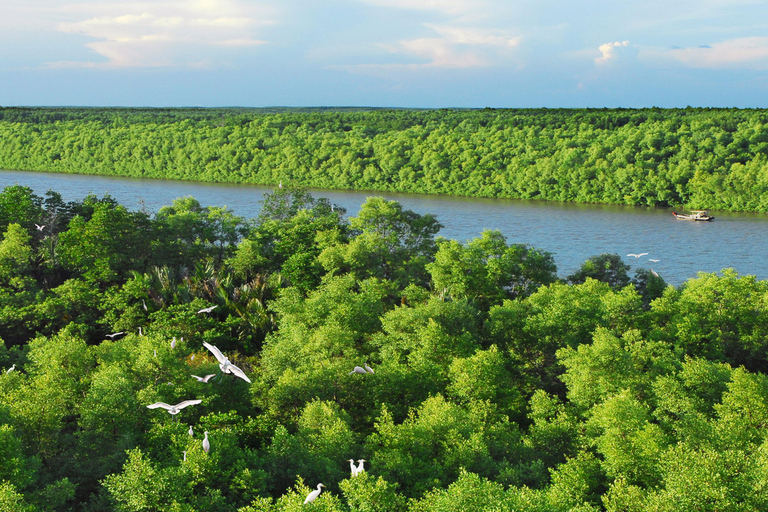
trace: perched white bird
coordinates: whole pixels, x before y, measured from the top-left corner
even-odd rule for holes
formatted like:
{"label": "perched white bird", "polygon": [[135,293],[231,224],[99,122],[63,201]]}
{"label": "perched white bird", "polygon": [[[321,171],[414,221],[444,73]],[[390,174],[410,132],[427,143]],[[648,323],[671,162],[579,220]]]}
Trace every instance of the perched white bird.
{"label": "perched white bird", "polygon": [[355,366],[354,369],[348,374],[351,375],[356,373],[360,374],[364,374],[368,373],[365,369],[359,366]]}
{"label": "perched white bird", "polygon": [[209,374],[204,377],[200,377],[195,375],[190,375],[193,377],[199,382],[206,383],[213,377],[216,375],[214,374]]}
{"label": "perched white bird", "polygon": [[280,189],[282,189],[282,181],[280,181],[278,187]]}
{"label": "perched white bird", "polygon": [[116,336],[124,334],[124,332],[116,332],[114,333],[113,333],[105,335],[107,337],[111,339],[114,339]]}
{"label": "perched white bird", "polygon": [[357,469],[354,463],[355,462],[354,459],[349,459],[350,465],[351,476],[354,477],[358,476],[357,475]]}
{"label": "perched white bird", "polygon": [[154,357],[157,357],[157,352],[155,348],[154,351]]}
{"label": "perched white bird", "polygon": [[194,436],[194,434],[192,426],[190,425],[188,432],[189,436],[192,437]]}
{"label": "perched white bird", "polygon": [[186,400],[179,403],[175,405],[170,405],[163,402],[158,402],[147,406],[147,408],[153,409],[158,408],[162,408],[167,410],[171,415],[175,415],[179,413],[181,409],[191,405],[195,405],[201,403],[202,400],[197,399],[195,400]]}
{"label": "perched white bird", "polygon": [[176,343],[176,337],[173,337],[173,338],[171,342],[171,348],[174,349],[175,349]]}
{"label": "perched white bird", "polygon": [[190,360],[193,361],[194,361],[195,357],[195,356],[194,352],[192,355],[191,353]]}
{"label": "perched white bird", "polygon": [[187,452],[185,451],[181,452],[183,453],[183,462],[186,462],[186,456]]}
{"label": "perched white bird", "polygon": [[628,256],[632,256],[636,258],[638,258],[648,254],[647,252],[643,252],[645,253],[635,254],[632,253],[626,255]]}
{"label": "perched white bird", "polygon": [[306,504],[314,501],[320,494],[322,490],[322,487],[326,487],[321,483],[319,483],[317,487],[317,490],[311,492],[306,498],[304,502],[304,504]]}
{"label": "perched white bird", "polygon": [[144,311],[148,311],[148,308],[145,301],[144,300],[143,298],[142,301]]}
{"label": "perched white bird", "polygon": [[39,231],[43,231],[43,230],[45,226],[46,225],[42,225],[42,226],[35,223],[36,229]]}
{"label": "perched white bird", "polygon": [[654,262],[658,262],[661,260],[657,259],[649,259],[649,261]]}
{"label": "perched white bird", "polygon": [[208,433],[206,430],[204,433],[204,439],[202,442],[202,446],[205,452],[208,453],[210,449],[210,443],[208,437]]}
{"label": "perched white bird", "polygon": [[372,374],[375,373],[373,369],[367,364],[364,365],[364,366],[367,372]]}
{"label": "perched white bird", "polygon": [[230,373],[244,380],[249,383],[251,383],[250,379],[245,374],[241,369],[231,363],[228,358],[224,356],[218,348],[204,341],[203,344],[216,358],[219,362],[219,366],[222,373]]}
{"label": "perched white bird", "polygon": [[208,313],[210,312],[218,306],[216,305],[201,309],[197,312],[198,314],[203,313]]}
{"label": "perched white bird", "polygon": [[356,469],[356,475],[358,475],[361,473],[365,472],[364,465],[365,459],[360,459],[358,460],[359,464]]}
{"label": "perched white bird", "polygon": [[652,269],[651,268],[651,272],[655,277],[659,277],[659,274]]}
{"label": "perched white bird", "polygon": [[138,328],[139,336],[143,336],[142,327],[140,327]]}
{"label": "perched white bird", "polygon": [[8,374],[15,370],[16,365],[15,363],[4,373]]}

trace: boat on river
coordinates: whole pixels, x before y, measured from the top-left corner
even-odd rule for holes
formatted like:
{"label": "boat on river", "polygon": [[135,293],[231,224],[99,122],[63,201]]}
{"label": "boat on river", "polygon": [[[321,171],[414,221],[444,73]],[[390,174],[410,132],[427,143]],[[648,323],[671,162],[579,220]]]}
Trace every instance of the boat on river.
{"label": "boat on river", "polygon": [[677,214],[676,212],[672,212],[676,219],[680,220],[703,221],[710,221],[714,220],[715,216],[710,216],[708,211],[704,210],[693,210],[688,214]]}

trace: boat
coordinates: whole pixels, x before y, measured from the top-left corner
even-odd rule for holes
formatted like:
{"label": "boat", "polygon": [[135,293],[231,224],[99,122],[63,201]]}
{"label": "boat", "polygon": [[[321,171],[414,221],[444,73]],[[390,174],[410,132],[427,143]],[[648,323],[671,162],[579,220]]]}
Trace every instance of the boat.
{"label": "boat", "polygon": [[688,214],[677,214],[676,212],[672,212],[676,219],[682,220],[703,221],[710,221],[714,220],[715,216],[710,216],[708,211],[704,210],[693,210]]}

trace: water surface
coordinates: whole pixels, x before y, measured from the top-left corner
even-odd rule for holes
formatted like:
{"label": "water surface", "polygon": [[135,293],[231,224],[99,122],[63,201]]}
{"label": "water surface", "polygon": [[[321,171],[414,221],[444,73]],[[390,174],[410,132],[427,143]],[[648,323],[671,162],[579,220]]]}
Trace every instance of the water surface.
{"label": "water surface", "polygon": [[[678,285],[699,272],[717,272],[728,267],[735,268],[739,273],[755,275],[760,279],[768,279],[768,214],[712,212],[717,218],[714,222],[692,222],[675,220],[670,209],[511,200],[309,189],[315,197],[325,197],[347,209],[349,215],[355,216],[367,196],[380,196],[398,201],[406,208],[417,212],[435,214],[444,227],[438,235],[463,242],[479,236],[483,229],[499,229],[510,243],[525,243],[554,254],[559,275],[563,277],[573,272],[589,257],[603,253],[618,253],[634,268],[653,268],[670,284]],[[15,184],[27,186],[40,196],[50,189],[60,192],[65,200],[80,200],[90,193],[100,196],[108,194],[130,209],[145,209],[152,213],[179,197],[193,196],[204,206],[226,206],[237,215],[252,218],[258,215],[263,194],[271,192],[271,187],[45,173],[0,170],[0,188]],[[650,253],[638,260],[627,253]]]}

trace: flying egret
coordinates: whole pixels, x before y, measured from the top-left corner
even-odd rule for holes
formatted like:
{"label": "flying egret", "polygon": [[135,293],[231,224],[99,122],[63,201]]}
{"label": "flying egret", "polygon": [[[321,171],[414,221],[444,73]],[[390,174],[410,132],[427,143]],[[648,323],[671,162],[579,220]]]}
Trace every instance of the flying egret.
{"label": "flying egret", "polygon": [[116,333],[106,334],[105,336],[113,340],[116,336],[124,334],[124,332],[114,332]]}
{"label": "flying egret", "polygon": [[632,256],[636,258],[642,257],[643,256],[648,254],[650,253],[645,252],[643,253],[637,254],[631,253],[626,255],[628,256]]}
{"label": "flying egret", "polygon": [[222,373],[230,373],[244,380],[249,383],[251,383],[250,379],[246,375],[241,369],[231,363],[228,358],[224,356],[218,348],[204,341],[203,344],[216,358],[219,362],[219,366]]}
{"label": "flying egret", "polygon": [[206,430],[204,433],[204,439],[202,442],[202,446],[205,452],[208,453],[210,449],[210,443],[208,437],[208,433]]}
{"label": "flying egret", "polygon": [[174,349],[175,349],[176,345],[176,337],[174,336],[171,342],[171,348]]}
{"label": "flying egret", "polygon": [[4,373],[8,374],[15,370],[16,365],[15,363]]}
{"label": "flying egret", "polygon": [[190,375],[193,377],[199,382],[206,383],[213,377],[216,375],[214,374],[209,374],[204,377],[200,377],[195,375]]}
{"label": "flying egret", "polygon": [[361,473],[365,472],[364,465],[365,459],[360,459],[358,460],[359,464],[356,469],[356,474],[358,475]]}
{"label": "flying egret", "polygon": [[192,437],[194,436],[194,434],[192,426],[190,425],[188,432],[189,436]]}
{"label": "flying egret", "polygon": [[198,314],[203,313],[209,313],[218,306],[216,305],[201,309],[198,311],[197,312]]}
{"label": "flying egret", "polygon": [[649,259],[649,261],[654,262],[658,262],[661,260],[657,259]]}
{"label": "flying egret", "polygon": [[360,374],[364,374],[368,373],[365,369],[359,366],[355,366],[354,369],[348,374],[351,375],[356,373]]}
{"label": "flying egret", "polygon": [[35,223],[36,229],[39,231],[43,231],[43,230],[45,226],[46,225],[41,225],[43,226],[36,224],[38,223]]}
{"label": "flying egret", "polygon": [[375,373],[373,369],[367,364],[364,365],[364,366],[367,372],[372,374]]}
{"label": "flying egret", "polygon": [[195,400],[186,400],[179,403],[175,405],[170,405],[163,402],[157,402],[153,404],[147,406],[147,408],[153,409],[158,408],[162,408],[167,410],[171,415],[175,415],[179,413],[181,409],[191,405],[195,405],[201,403],[202,400],[197,399]]}
{"label": "flying egret", "polygon": [[348,459],[348,460],[350,463],[350,468],[352,478],[357,476],[357,469],[354,463],[355,462],[354,459]]}
{"label": "flying egret", "polygon": [[323,487],[325,487],[322,483],[318,483],[317,490],[311,492],[306,498],[303,504],[307,504],[314,501],[320,494],[322,490]]}

